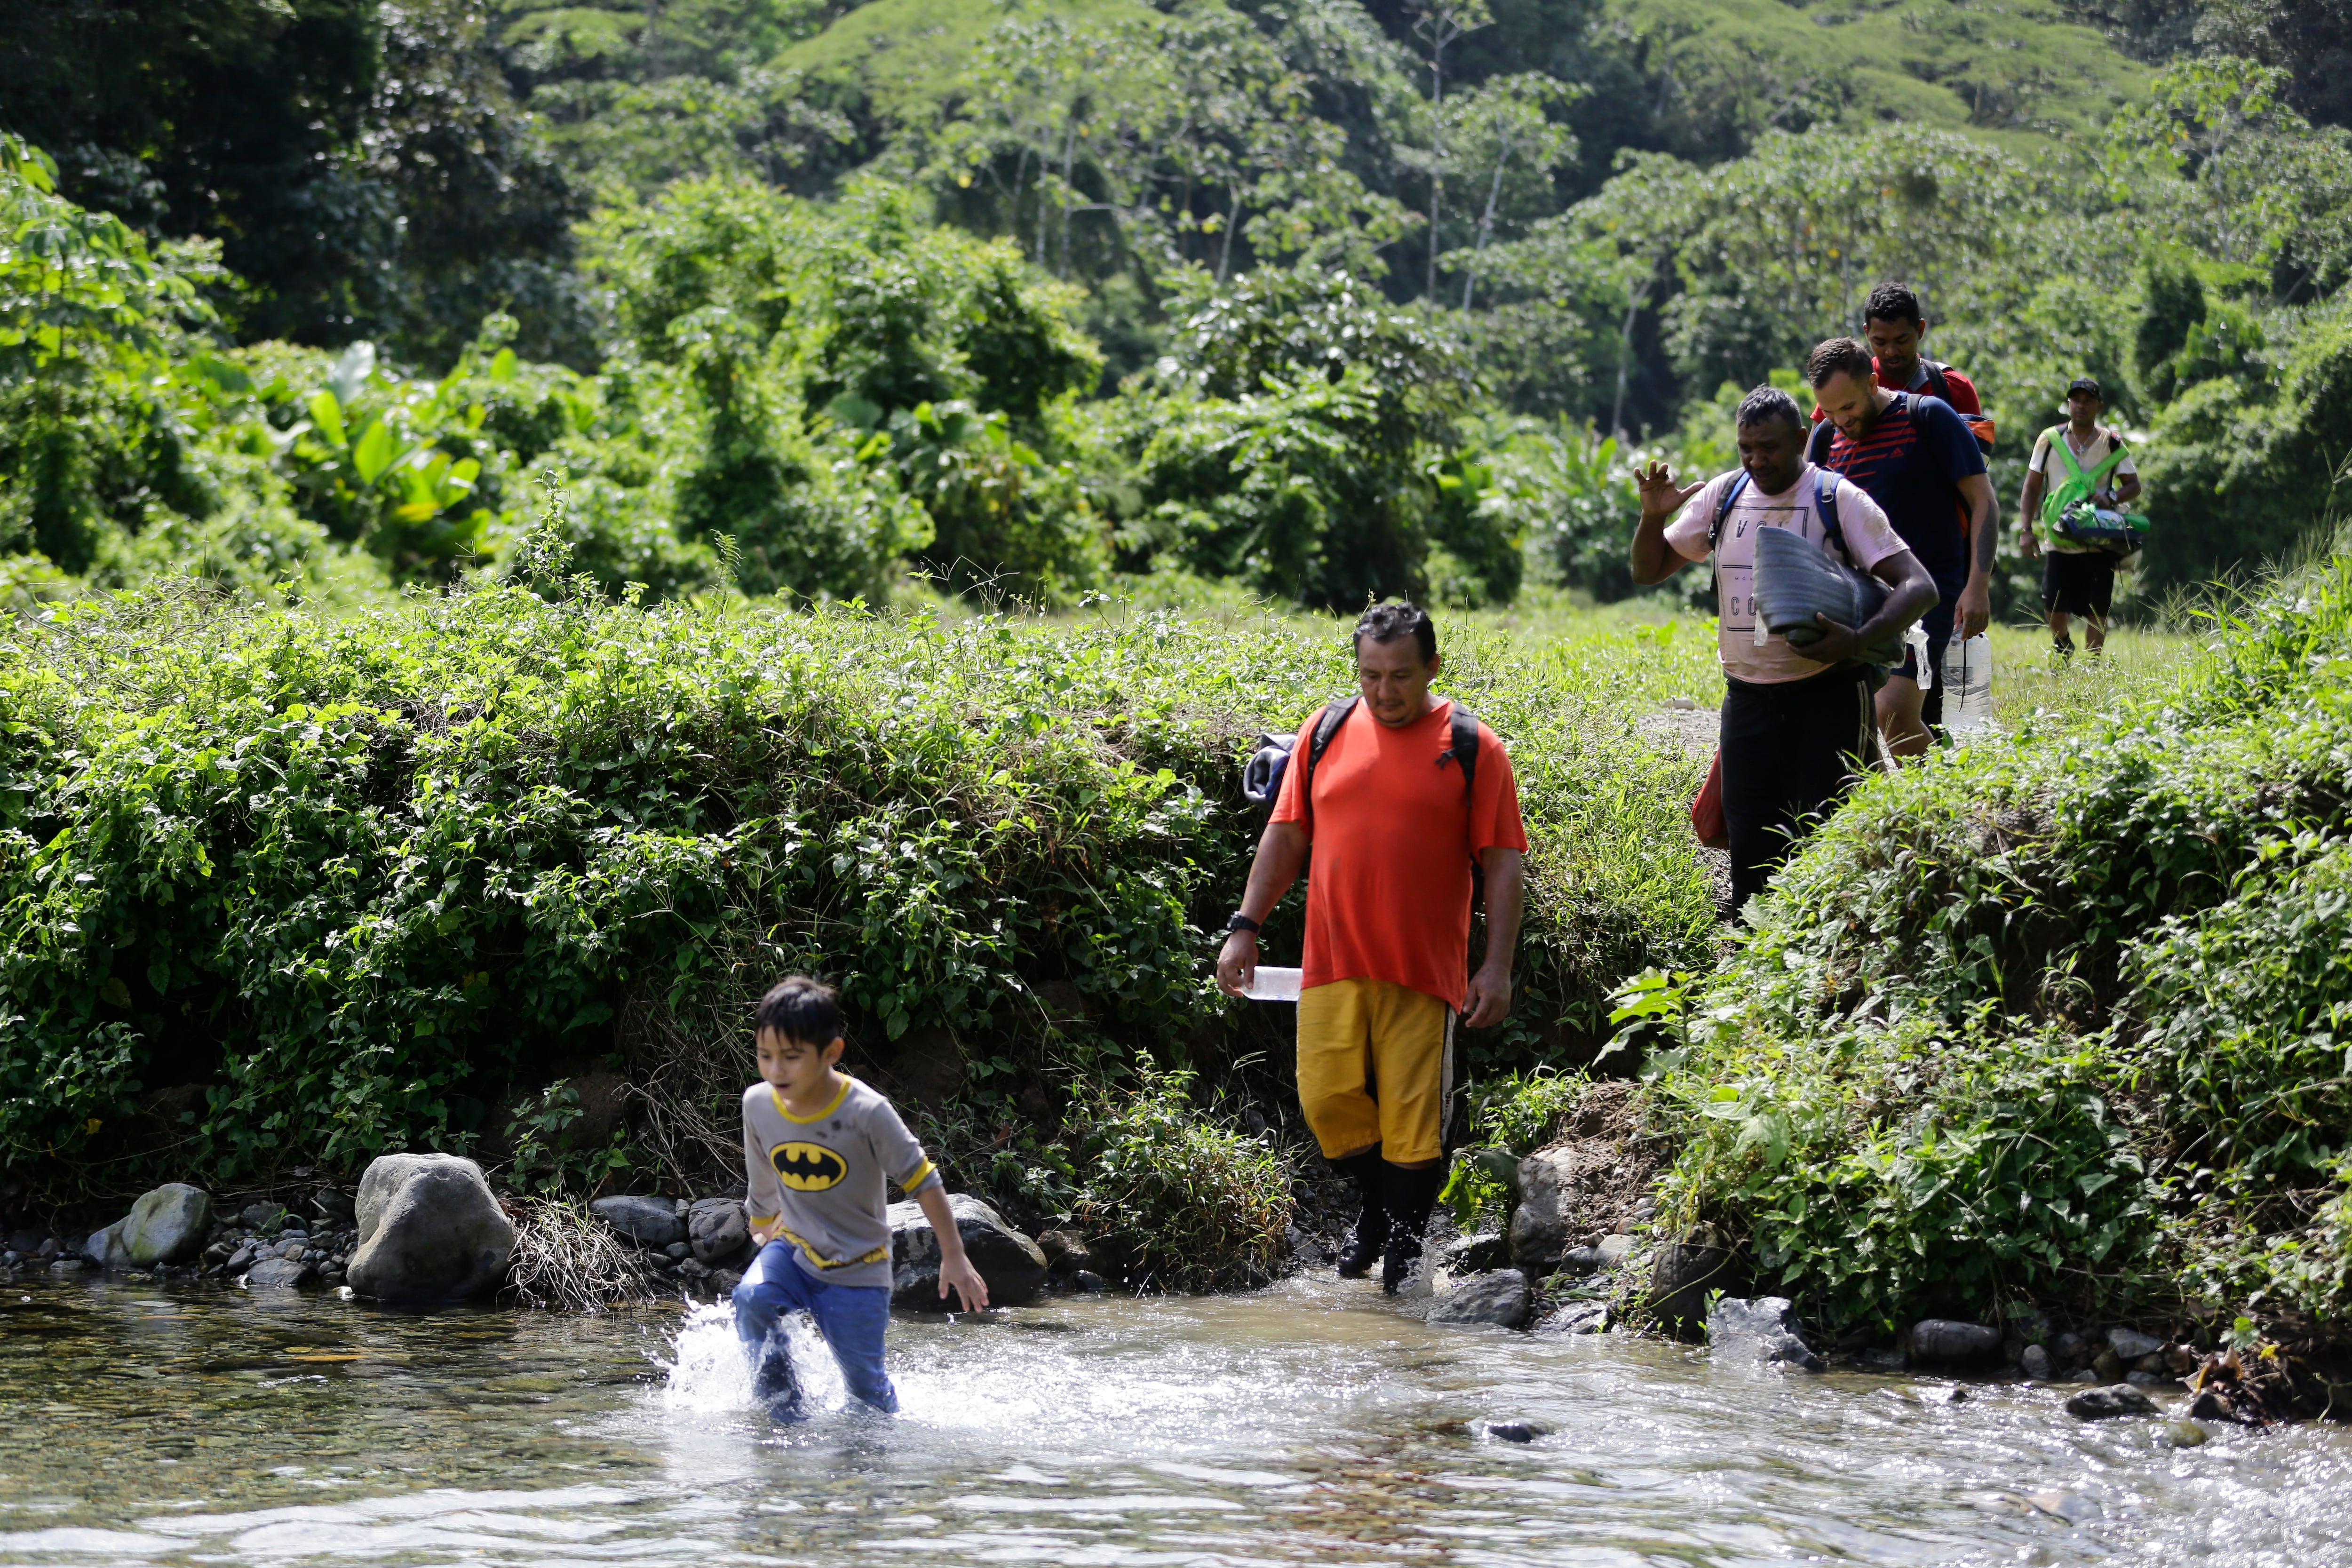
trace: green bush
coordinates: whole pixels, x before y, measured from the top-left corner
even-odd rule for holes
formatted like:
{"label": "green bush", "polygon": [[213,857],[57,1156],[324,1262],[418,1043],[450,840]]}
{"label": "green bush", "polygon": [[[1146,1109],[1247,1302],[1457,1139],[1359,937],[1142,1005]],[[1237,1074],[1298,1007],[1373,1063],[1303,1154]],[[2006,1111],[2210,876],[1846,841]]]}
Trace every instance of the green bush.
{"label": "green bush", "polygon": [[1250,1136],[1195,1107],[1189,1095],[1192,1073],[1155,1072],[1146,1068],[1133,1086],[1099,1089],[1085,1111],[1080,1141],[1088,1157],[1087,1179],[1074,1205],[1073,1218],[1093,1237],[1127,1260],[1129,1276],[1180,1291],[1259,1285],[1273,1276],[1294,1210],[1289,1162],[1270,1138]]}
{"label": "green bush", "polygon": [[2143,466],[2152,499],[2145,576],[2153,589],[2194,585],[2232,568],[2285,560],[2342,509],[2336,494],[2341,467],[2352,444],[2352,320],[2333,308],[2281,328],[2275,342],[2241,310],[2216,306],[2189,331],[2174,363],[2206,377],[2186,386],[2156,421]]}
{"label": "green bush", "polygon": [[1864,789],[1784,873],[1733,959],[1694,990],[1681,1043],[1652,1061],[1687,1139],[1668,1182],[1678,1214],[1728,1220],[1748,1237],[1771,1285],[1804,1296],[1825,1325],[1894,1324],[1931,1310],[1995,1314],[2025,1299],[2086,1310],[2220,1310],[2248,1302],[2328,1318],[2346,1310],[2341,1156],[2352,1135],[2336,1028],[2346,931],[2344,850],[2352,825],[2341,783],[2352,650],[2352,563],[2339,559],[2229,619],[2197,679],[2084,732],[1976,748]]}
{"label": "green bush", "polygon": [[[172,1169],[235,1181],[299,1163],[347,1170],[386,1147],[468,1148],[492,1131],[492,1107],[611,1052],[666,1105],[661,1159],[705,1172],[730,1163],[742,1009],[774,973],[803,967],[839,976],[881,1074],[910,1039],[950,1038],[971,1068],[960,1105],[982,1148],[1004,1122],[1050,1131],[1056,1103],[1015,1099],[1053,1061],[1091,1051],[1106,1080],[1136,1059],[1214,1070],[1254,1047],[1204,977],[1213,931],[1236,898],[1257,822],[1237,798],[1240,743],[1261,728],[1289,725],[1347,677],[1345,630],[1332,622],[1196,624],[1162,612],[1077,625],[671,604],[642,610],[503,586],[456,592],[343,616],[133,595],[0,630],[0,1145],[10,1163],[58,1171],[145,1172],[155,1158],[143,1129],[163,1089],[204,1091]],[[1548,642],[1449,626],[1449,685],[1514,742],[1535,848],[1517,1016],[1465,1044],[1474,1071],[1508,1070],[1592,1039],[1618,975],[1648,963],[1688,965],[1706,946],[1713,907],[1679,817],[1694,767],[1622,732],[1630,697],[1705,668],[1705,647],[1629,631]],[[1050,1022],[1035,994],[1066,981],[1086,1000],[1085,1023]],[[1269,942],[1297,943],[1296,898],[1270,922]]]}

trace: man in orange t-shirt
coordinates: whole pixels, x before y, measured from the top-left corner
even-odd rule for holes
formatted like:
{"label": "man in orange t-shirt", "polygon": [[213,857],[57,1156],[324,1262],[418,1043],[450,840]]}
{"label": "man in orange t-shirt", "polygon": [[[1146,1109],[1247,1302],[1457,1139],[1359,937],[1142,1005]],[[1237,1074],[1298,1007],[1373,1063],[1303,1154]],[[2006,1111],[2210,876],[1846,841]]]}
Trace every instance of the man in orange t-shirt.
{"label": "man in orange t-shirt", "polygon": [[[1423,1236],[1442,1180],[1443,1125],[1452,1089],[1453,1029],[1457,1014],[1471,1028],[1498,1025],[1510,1012],[1512,963],[1522,909],[1525,838],[1509,758],[1492,731],[1480,723],[1469,788],[1454,752],[1454,705],[1428,689],[1442,666],[1430,617],[1411,604],[1370,608],[1353,633],[1360,694],[1316,762],[1309,752],[1322,710],[1303,726],[1216,969],[1221,989],[1242,995],[1257,967],[1257,928],[1296,879],[1311,847],[1297,1067],[1303,1110],[1325,1156],[1357,1184],[1364,1208],[1339,1272],[1360,1278],[1380,1260],[1384,1289],[1395,1293],[1423,1252]],[[1484,868],[1488,940],[1479,970],[1468,967],[1474,863]]]}

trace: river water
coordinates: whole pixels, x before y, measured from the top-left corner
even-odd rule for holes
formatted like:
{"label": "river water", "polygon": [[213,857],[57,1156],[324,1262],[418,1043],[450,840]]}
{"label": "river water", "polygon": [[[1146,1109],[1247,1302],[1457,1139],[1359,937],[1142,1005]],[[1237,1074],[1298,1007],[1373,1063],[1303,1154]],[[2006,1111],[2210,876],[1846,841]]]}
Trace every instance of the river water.
{"label": "river water", "polygon": [[[746,1411],[740,1359],[716,1309],[579,1318],[480,1310],[405,1315],[327,1297],[45,1279],[6,1284],[0,1304],[0,1563],[211,1564],[1027,1564],[2006,1563],[2352,1563],[2352,1434],[2313,1426],[2170,1448],[2146,1420],[2084,1426],[2059,1414],[2055,1389],[1938,1383],[1846,1373],[1817,1377],[1713,1368],[1701,1352],[1612,1336],[1573,1338],[1428,1328],[1372,1288],[1324,1276],[1241,1296],[1180,1300],[1068,1299],[979,1318],[897,1320],[889,1353],[905,1409],[895,1420],[841,1409],[837,1378],[815,1378],[825,1410],[807,1426],[780,1434]],[[1517,1417],[1552,1428],[1529,1445],[1499,1440],[1485,1424]]]}

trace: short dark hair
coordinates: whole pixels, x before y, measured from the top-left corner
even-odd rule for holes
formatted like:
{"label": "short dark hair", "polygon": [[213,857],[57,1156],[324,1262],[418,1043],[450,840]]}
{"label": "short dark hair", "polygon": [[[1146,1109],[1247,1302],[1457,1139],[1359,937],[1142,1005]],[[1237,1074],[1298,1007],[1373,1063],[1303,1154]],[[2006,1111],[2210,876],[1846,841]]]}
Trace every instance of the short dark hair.
{"label": "short dark hair", "polygon": [[1804,374],[1808,384],[1818,390],[1833,375],[1843,373],[1866,383],[1874,378],[1875,371],[1874,356],[1866,344],[1850,336],[1825,340],[1816,347],[1807,360]]}
{"label": "short dark hair", "polygon": [[1750,391],[1739,404],[1735,416],[1737,427],[1746,429],[1778,420],[1786,420],[1801,431],[1806,422],[1794,398],[1776,385],[1761,384]]}
{"label": "short dark hair", "polygon": [[1916,326],[1924,327],[1925,320],[1916,293],[1904,284],[1890,281],[1876,286],[1871,293],[1865,306],[1864,319],[1865,323],[1871,321],[1908,321]]}
{"label": "short dark hair", "polygon": [[844,1035],[844,1018],[837,989],[812,977],[794,974],[771,988],[761,999],[755,1016],[755,1036],[772,1031],[783,1038],[822,1047]]}
{"label": "short dark hair", "polygon": [[1373,605],[1363,613],[1355,627],[1350,646],[1360,652],[1361,642],[1368,637],[1378,643],[1387,643],[1411,635],[1415,640],[1423,664],[1429,663],[1437,654],[1437,642],[1433,624],[1425,611],[1409,602],[1399,602]]}

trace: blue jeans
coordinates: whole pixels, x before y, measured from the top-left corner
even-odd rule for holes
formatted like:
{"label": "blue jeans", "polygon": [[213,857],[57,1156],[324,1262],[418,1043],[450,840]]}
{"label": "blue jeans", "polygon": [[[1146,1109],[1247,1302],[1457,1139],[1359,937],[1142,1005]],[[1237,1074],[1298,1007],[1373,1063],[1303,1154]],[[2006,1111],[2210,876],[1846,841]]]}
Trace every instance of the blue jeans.
{"label": "blue jeans", "polygon": [[890,1293],[887,1288],[837,1286],[813,1276],[791,1244],[779,1238],[761,1248],[732,1295],[738,1333],[753,1365],[756,1395],[779,1420],[803,1419],[800,1394],[782,1330],[782,1315],[796,1309],[809,1312],[832,1352],[851,1394],[887,1414],[899,1408],[894,1386],[882,1367]]}

